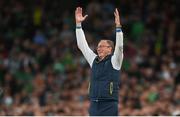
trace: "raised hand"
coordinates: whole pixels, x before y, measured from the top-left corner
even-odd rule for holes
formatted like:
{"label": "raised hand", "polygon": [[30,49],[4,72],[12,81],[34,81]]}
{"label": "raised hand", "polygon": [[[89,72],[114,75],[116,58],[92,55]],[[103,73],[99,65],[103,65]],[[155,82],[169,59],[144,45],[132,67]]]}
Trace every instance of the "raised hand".
{"label": "raised hand", "polygon": [[116,7],[114,14],[115,18],[115,21],[116,27],[121,27],[120,18],[119,13]]}
{"label": "raised hand", "polygon": [[75,17],[76,23],[80,23],[85,20],[88,15],[83,16],[82,13],[82,8],[81,7],[77,7],[75,11]]}

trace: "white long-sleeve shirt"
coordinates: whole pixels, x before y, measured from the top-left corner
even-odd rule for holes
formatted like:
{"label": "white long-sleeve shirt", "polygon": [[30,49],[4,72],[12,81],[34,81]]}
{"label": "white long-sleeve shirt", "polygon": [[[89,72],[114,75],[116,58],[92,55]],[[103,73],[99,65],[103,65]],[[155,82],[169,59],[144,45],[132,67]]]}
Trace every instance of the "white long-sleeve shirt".
{"label": "white long-sleeve shirt", "polygon": [[[84,32],[81,27],[81,24],[79,24],[78,26],[77,24],[76,32],[76,36],[78,48],[80,49],[88,63],[89,63],[89,64],[92,69],[92,65],[94,60],[97,55],[90,49],[86,40]],[[122,31],[116,31],[116,43],[114,52],[111,59],[111,62],[114,69],[119,70],[121,69],[121,67],[123,59],[123,35]]]}

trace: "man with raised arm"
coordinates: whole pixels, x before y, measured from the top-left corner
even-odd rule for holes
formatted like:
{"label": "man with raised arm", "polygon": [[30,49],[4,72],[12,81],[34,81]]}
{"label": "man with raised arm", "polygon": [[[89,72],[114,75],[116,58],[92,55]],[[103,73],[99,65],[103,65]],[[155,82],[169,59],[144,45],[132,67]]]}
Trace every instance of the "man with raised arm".
{"label": "man with raised arm", "polygon": [[87,18],[87,15],[83,16],[82,13],[82,9],[81,7],[77,7],[75,11],[76,31],[77,44],[79,49],[80,49],[90,66],[91,67],[92,75],[90,80],[89,89],[90,104],[89,113],[90,116],[118,116],[118,94],[120,79],[119,81],[120,75],[120,71],[122,63],[123,57],[123,34],[121,29],[120,18],[119,13],[117,9],[115,9],[114,16],[115,16],[116,34],[116,43],[114,48],[114,43],[110,40],[102,40],[98,43],[97,50],[97,55],[90,49],[86,40],[84,32],[83,32],[81,23]]}

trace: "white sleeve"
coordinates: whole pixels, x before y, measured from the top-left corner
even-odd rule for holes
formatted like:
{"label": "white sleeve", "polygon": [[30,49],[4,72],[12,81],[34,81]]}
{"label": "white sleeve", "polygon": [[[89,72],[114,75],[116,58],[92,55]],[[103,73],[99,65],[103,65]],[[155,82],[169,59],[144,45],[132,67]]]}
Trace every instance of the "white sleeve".
{"label": "white sleeve", "polygon": [[93,61],[97,55],[89,48],[87,41],[86,41],[84,32],[81,27],[81,25],[77,25],[76,30],[76,36],[78,48],[80,49],[88,63],[89,63],[90,67],[92,67]]}
{"label": "white sleeve", "polygon": [[119,70],[121,69],[123,58],[124,54],[123,56],[123,34],[121,30],[121,28],[117,28],[116,31],[116,43],[114,53],[111,59],[112,65],[114,69]]}

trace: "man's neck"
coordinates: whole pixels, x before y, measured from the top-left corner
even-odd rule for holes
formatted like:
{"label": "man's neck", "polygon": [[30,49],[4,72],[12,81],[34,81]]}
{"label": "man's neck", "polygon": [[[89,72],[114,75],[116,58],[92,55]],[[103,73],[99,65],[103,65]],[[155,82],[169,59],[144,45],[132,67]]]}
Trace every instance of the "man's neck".
{"label": "man's neck", "polygon": [[106,58],[106,57],[110,55],[110,54],[107,55],[102,57],[98,57],[99,59],[99,61],[101,61]]}
{"label": "man's neck", "polygon": [[103,60],[105,57],[99,57],[99,61]]}

